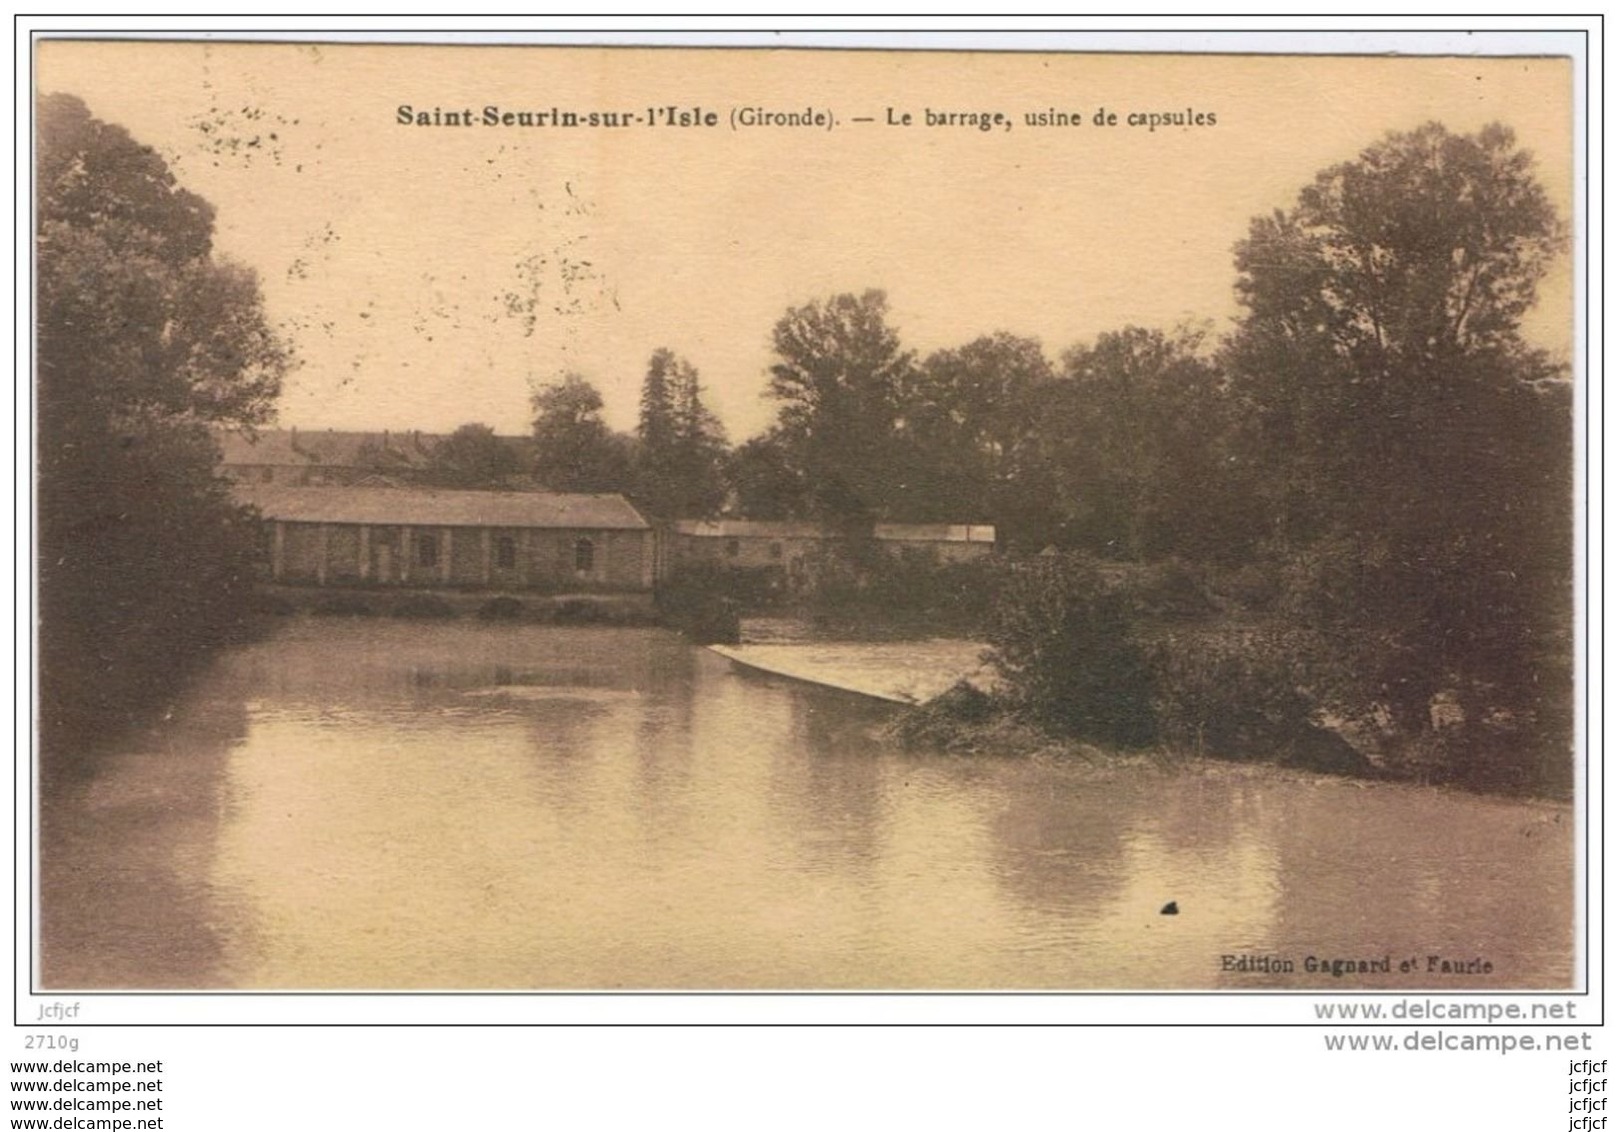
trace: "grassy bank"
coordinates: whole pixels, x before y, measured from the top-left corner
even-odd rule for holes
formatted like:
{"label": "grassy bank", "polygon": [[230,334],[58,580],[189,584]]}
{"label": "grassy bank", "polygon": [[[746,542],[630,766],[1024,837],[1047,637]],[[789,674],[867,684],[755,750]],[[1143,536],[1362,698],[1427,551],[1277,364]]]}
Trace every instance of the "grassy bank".
{"label": "grassy bank", "polygon": [[[1483,755],[1490,765],[1506,764],[1527,769],[1515,775],[1466,773],[1464,768],[1478,761],[1479,753],[1459,754],[1453,748],[1468,739],[1461,731],[1415,739],[1391,735],[1368,737],[1363,731],[1315,726],[1285,739],[1255,737],[1250,746],[1213,748],[1169,740],[1131,747],[1090,741],[1037,722],[1004,697],[961,683],[928,702],[900,711],[878,729],[878,739],[906,749],[960,755],[1056,760],[1091,763],[1146,763],[1169,767],[1194,762],[1273,767],[1368,780],[1406,782],[1451,787],[1475,792],[1566,801],[1572,797],[1570,770],[1561,769],[1568,756],[1553,744],[1513,731],[1486,737]],[[1507,751],[1500,749],[1513,740],[1523,744]]]}
{"label": "grassy bank", "polygon": [[1174,560],[1123,564],[1074,553],[1049,552],[1029,558],[999,557],[957,566],[893,559],[825,574],[812,589],[786,594],[770,586],[768,576],[720,569],[684,577],[659,598],[668,622],[707,644],[739,640],[744,616],[796,617],[819,639],[864,641],[946,636],[984,641],[993,648],[996,694],[958,688],[907,714],[891,729],[894,741],[938,749],[1016,753],[1070,751],[1163,752],[1345,775],[1447,784],[1482,792],[1564,799],[1573,791],[1571,646],[1552,637],[1489,680],[1440,664],[1376,621],[1332,614],[1319,605],[1317,580],[1277,566],[1248,563],[1211,567]]}

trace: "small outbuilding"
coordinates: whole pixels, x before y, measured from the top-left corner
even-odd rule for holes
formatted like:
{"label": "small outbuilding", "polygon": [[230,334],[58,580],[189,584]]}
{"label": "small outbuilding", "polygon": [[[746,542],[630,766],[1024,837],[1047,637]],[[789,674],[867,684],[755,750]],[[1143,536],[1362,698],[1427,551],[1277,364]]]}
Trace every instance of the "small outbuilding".
{"label": "small outbuilding", "polygon": [[906,550],[934,555],[940,562],[950,563],[970,561],[993,554],[996,543],[996,527],[985,524],[911,524],[877,523],[874,531],[875,539],[889,552],[902,553]]}
{"label": "small outbuilding", "polygon": [[[706,563],[742,570],[779,569],[788,585],[796,586],[810,579],[820,561],[846,547],[846,537],[817,523],[798,521],[714,520],[707,521],[681,520],[671,525],[664,569],[673,571],[692,563]],[[897,557],[920,555],[941,564],[964,562],[991,555],[995,549],[996,530],[992,525],[878,523],[871,534],[879,549]]]}

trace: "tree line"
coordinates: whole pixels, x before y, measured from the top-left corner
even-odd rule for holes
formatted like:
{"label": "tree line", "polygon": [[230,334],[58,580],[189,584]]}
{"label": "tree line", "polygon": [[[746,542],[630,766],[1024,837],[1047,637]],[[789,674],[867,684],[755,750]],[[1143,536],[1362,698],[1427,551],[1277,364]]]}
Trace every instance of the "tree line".
{"label": "tree line", "polygon": [[[1010,563],[991,633],[1012,695],[1061,728],[1119,743],[1175,739],[1229,749],[1315,733],[1324,718],[1427,773],[1525,787],[1566,780],[1572,692],[1573,387],[1565,364],[1527,341],[1522,323],[1551,264],[1566,251],[1566,228],[1509,129],[1495,124],[1467,136],[1435,123],[1386,137],[1306,184],[1291,205],[1254,219],[1233,253],[1240,315],[1223,335],[1203,326],[1118,328],[1068,350],[1053,365],[1037,341],[1001,332],[921,357],[904,347],[880,290],[838,295],[790,309],[774,326],[768,389],[779,410],[767,432],[726,453],[716,424],[670,427],[669,375],[689,368],[661,351],[648,371],[639,434],[627,444],[618,482],[636,491],[636,467],[658,469],[638,487],[670,515],[704,514],[722,502],[742,517],[814,519],[856,534],[878,521],[994,523]],[[572,385],[541,395],[541,428],[570,432],[554,406],[585,401]],[[669,457],[677,431],[694,458],[678,466]]]}
{"label": "tree line", "polygon": [[[690,362],[663,348],[648,360],[634,435],[608,428],[599,391],[577,374],[535,390],[533,467],[483,426],[466,425],[440,447],[432,475],[456,487],[495,486],[526,476],[557,491],[625,491],[658,519],[717,515],[818,521],[857,538],[878,521],[995,524],[1005,551],[997,611],[983,626],[998,648],[1009,699],[1051,726],[1118,743],[1172,739],[1236,748],[1267,728],[1332,719],[1394,736],[1432,765],[1540,779],[1566,762],[1572,691],[1572,386],[1564,364],[1527,342],[1522,322],[1567,236],[1527,154],[1501,125],[1462,135],[1432,124],[1386,137],[1306,184],[1290,205],[1254,219],[1233,255],[1240,315],[1228,329],[1117,327],[1050,360],[1038,341],[1001,332],[922,356],[904,347],[881,290],[831,296],[788,309],[774,326],[767,388],[778,410],[766,433],[731,447]],[[265,424],[294,353],[265,320],[254,273],[212,252],[213,208],[180,186],[160,157],[62,94],[39,105],[38,482],[43,734],[68,744],[95,721],[127,714],[136,688],[166,682],[239,622],[251,575],[253,529],[216,477],[208,427]]]}
{"label": "tree line", "polygon": [[502,486],[525,474],[551,490],[624,492],[658,518],[701,518],[723,513],[757,520],[803,519],[857,531],[879,521],[996,524],[1010,550],[1087,547],[1120,560],[1172,552],[1197,527],[1211,550],[1232,517],[1210,515],[1178,487],[1198,488],[1223,470],[1221,414],[1228,413],[1226,382],[1204,331],[1126,328],[1069,351],[1057,367],[1036,340],[1000,332],[917,359],[889,324],[885,293],[841,294],[789,310],[776,325],[768,391],[777,404],[777,418],[763,434],[731,448],[691,363],[665,348],[652,354],[643,382],[638,426],[628,435],[608,428],[599,389],[575,372],[533,393],[535,462],[527,469],[486,424],[464,424],[436,454],[429,476],[448,486]]}
{"label": "tree line", "polygon": [[1493,787],[1563,792],[1571,788],[1573,616],[1573,388],[1565,365],[1527,342],[1521,324],[1551,263],[1565,252],[1565,231],[1526,154],[1500,125],[1462,136],[1432,124],[1389,136],[1305,185],[1292,207],[1256,218],[1234,252],[1241,317],[1223,338],[1126,328],[1068,352],[1055,379],[1040,383],[1013,482],[1043,501],[1012,533],[1068,552],[1015,566],[990,630],[1013,701],[1062,731],[1128,745],[1163,740],[1225,753],[1318,745],[1324,724],[1390,768]]}

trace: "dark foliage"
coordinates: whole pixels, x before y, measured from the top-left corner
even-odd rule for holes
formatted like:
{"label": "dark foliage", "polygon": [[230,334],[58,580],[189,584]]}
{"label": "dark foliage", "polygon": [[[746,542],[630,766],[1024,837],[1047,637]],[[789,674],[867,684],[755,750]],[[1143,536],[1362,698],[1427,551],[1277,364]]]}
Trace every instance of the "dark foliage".
{"label": "dark foliage", "polygon": [[394,617],[427,620],[455,618],[456,614],[454,606],[444,599],[430,595],[412,595],[395,603],[391,612]]}
{"label": "dark foliage", "polygon": [[749,440],[730,453],[725,473],[734,494],[739,513],[751,519],[764,520],[781,520],[799,517],[810,513],[809,495],[801,471],[794,463],[792,451],[777,429],[765,435]]}
{"label": "dark foliage", "polygon": [[[1332,631],[1361,682],[1361,702],[1381,705],[1409,742],[1479,766],[1450,768],[1462,779],[1488,770],[1500,719],[1535,720],[1545,735],[1571,742],[1571,718],[1562,716],[1572,620],[1572,406],[1561,368],[1523,343],[1519,324],[1549,263],[1562,250],[1563,230],[1525,155],[1501,126],[1459,136],[1435,124],[1386,138],[1351,161],[1322,172],[1289,212],[1257,219],[1237,254],[1239,289],[1248,312],[1227,353],[1234,393],[1244,407],[1256,496],[1268,514],[1267,554],[1283,571],[1282,614]],[[1436,734],[1431,705],[1440,696],[1456,700],[1459,733]]]}
{"label": "dark foliage", "polygon": [[429,463],[419,477],[423,483],[455,489],[496,489],[508,487],[523,471],[517,450],[496,435],[490,426],[470,422],[459,427],[434,448]]}
{"label": "dark foliage", "polygon": [[672,576],[660,589],[657,596],[659,611],[665,624],[680,631],[698,644],[733,644],[740,640],[740,612],[745,607],[758,608],[774,596],[768,581],[755,571],[728,569],[710,564],[690,564]]}
{"label": "dark foliage", "polygon": [[845,547],[831,547],[809,566],[810,585],[798,595],[798,602],[810,611],[852,619],[924,624],[934,632],[970,635],[980,632],[988,619],[1006,569],[999,558],[985,557],[962,562],[943,562],[931,551],[904,548],[897,552],[869,544],[864,555]]}
{"label": "dark foliage", "polygon": [[780,464],[798,480],[806,517],[847,525],[852,531],[893,514],[900,488],[895,459],[899,446],[900,397],[912,365],[911,356],[901,348],[897,333],[888,325],[886,294],[873,290],[858,296],[845,294],[790,310],[775,326],[772,339],[778,361],[770,368],[770,393],[782,404],[772,441],[781,449]]}
{"label": "dark foliage", "polygon": [[1133,748],[1149,745],[1155,736],[1151,672],[1135,638],[1127,594],[1109,584],[1095,564],[1077,555],[1053,553],[1022,562],[1008,572],[989,622],[988,638],[1010,702],[1019,712],[1056,731],[1092,741]]}
{"label": "dark foliage", "polygon": [[117,127],[97,120],[71,95],[49,95],[39,103],[38,340],[38,492],[41,635],[40,727],[46,760],[72,759],[154,708],[209,651],[241,631],[250,609],[255,527],[213,476],[217,455],[206,426],[252,427],[268,420],[291,355],[264,319],[253,272],[211,256],[213,209],[178,185],[162,159]]}
{"label": "dark foliage", "polygon": [[505,595],[485,601],[477,610],[478,619],[488,621],[512,621],[521,620],[526,614],[526,608],[520,600]]}
{"label": "dark foliage", "polygon": [[1310,682],[1318,677],[1318,659],[1328,651],[1322,641],[1290,629],[1244,629],[1220,626],[1211,629],[1165,634],[1154,641],[1150,653],[1155,710],[1162,738],[1172,745],[1195,752],[1246,760],[1284,761],[1289,749],[1312,734],[1320,705],[1330,698],[1326,690]]}
{"label": "dark foliage", "polygon": [[1246,554],[1258,532],[1256,521],[1245,501],[1244,464],[1232,450],[1236,420],[1221,371],[1209,357],[1202,334],[1186,330],[1172,334],[1128,326],[1066,353],[1062,378],[1043,392],[1046,410],[1038,419],[1037,442],[1049,469],[1058,529],[1051,534],[1057,543],[1119,561],[1151,561],[1174,555],[1206,562],[1238,560]]}
{"label": "dark foliage", "polygon": [[961,681],[929,701],[901,713],[884,729],[885,736],[904,747],[928,750],[949,750],[959,745],[961,738],[990,723],[1000,711],[994,698],[972,684]]}
{"label": "dark foliage", "polygon": [[534,473],[539,482],[552,491],[589,493],[630,491],[632,484],[632,441],[609,430],[602,416],[603,402],[598,390],[578,374],[567,374],[559,382],[539,388],[532,396],[536,453]]}
{"label": "dark foliage", "polygon": [[726,450],[724,428],[704,403],[698,373],[692,365],[664,348],[653,353],[643,385],[633,475],[635,500],[647,514],[660,518],[699,518],[716,514],[725,501],[726,487],[724,476]]}

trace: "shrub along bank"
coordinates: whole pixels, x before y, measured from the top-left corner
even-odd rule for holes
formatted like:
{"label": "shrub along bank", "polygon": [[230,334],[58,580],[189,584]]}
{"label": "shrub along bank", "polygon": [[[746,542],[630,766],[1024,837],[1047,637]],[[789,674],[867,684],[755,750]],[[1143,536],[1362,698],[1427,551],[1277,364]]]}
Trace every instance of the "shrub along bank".
{"label": "shrub along bank", "polygon": [[1572,718],[1560,683],[1547,665],[1546,692],[1536,712],[1466,711],[1462,696],[1440,692],[1416,727],[1402,726],[1363,676],[1366,655],[1389,646],[1369,634],[1316,629],[1294,614],[1286,593],[1256,581],[1246,566],[1239,576],[1208,576],[1175,561],[1139,567],[1105,563],[1077,554],[1050,554],[1006,565],[984,630],[1002,685],[993,695],[963,685],[895,720],[888,735],[906,745],[979,752],[1163,751],[1289,766],[1323,772],[1448,783],[1494,791],[1566,797],[1571,791],[1570,737],[1559,721]]}

